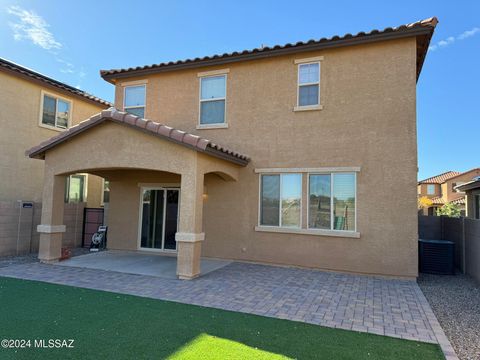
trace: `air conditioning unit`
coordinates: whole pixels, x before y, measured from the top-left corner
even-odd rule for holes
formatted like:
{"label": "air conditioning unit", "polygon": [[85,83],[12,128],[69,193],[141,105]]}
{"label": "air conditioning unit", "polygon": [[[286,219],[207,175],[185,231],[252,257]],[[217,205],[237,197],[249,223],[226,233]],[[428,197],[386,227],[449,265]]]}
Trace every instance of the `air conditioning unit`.
{"label": "air conditioning unit", "polygon": [[455,274],[454,255],[454,242],[441,240],[429,240],[419,239],[419,270],[421,273],[438,274],[442,274],[446,275],[451,274]]}

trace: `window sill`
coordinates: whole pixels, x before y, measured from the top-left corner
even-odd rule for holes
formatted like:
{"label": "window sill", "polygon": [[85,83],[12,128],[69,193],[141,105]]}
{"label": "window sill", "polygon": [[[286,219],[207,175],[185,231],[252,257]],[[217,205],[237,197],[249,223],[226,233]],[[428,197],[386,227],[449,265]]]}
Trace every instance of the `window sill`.
{"label": "window sill", "polygon": [[263,232],[283,233],[292,234],[312,235],[321,236],[330,236],[334,237],[355,238],[360,238],[360,232],[348,231],[334,230],[310,229],[292,228],[278,227],[260,226],[256,226],[254,231]]}
{"label": "window sill", "polygon": [[294,112],[311,111],[316,111],[321,110],[323,109],[323,105],[315,105],[313,106],[295,106],[293,109]]}
{"label": "window sill", "polygon": [[228,124],[226,123],[223,123],[219,124],[213,124],[197,125],[196,129],[200,130],[205,129],[215,129],[228,128]]}
{"label": "window sill", "polygon": [[41,123],[40,122],[39,127],[60,132],[62,132],[68,130],[68,128],[61,128],[48,125],[46,125]]}

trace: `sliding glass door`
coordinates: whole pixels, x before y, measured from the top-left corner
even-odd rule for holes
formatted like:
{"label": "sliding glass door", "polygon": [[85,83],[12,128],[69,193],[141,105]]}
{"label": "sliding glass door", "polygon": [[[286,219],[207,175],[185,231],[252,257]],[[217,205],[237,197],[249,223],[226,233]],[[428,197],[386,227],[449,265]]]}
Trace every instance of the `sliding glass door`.
{"label": "sliding glass door", "polygon": [[179,189],[157,188],[144,188],[142,191],[142,202],[140,218],[141,219],[140,240],[140,248],[145,249],[151,249],[176,251],[175,234],[177,231],[179,204]]}

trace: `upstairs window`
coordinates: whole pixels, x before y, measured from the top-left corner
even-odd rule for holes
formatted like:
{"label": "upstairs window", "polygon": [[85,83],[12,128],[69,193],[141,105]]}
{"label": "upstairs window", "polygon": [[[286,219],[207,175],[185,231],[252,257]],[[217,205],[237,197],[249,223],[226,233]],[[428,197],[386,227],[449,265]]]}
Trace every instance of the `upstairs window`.
{"label": "upstairs window", "polygon": [[226,93],[226,75],[204,77],[200,78],[200,125],[206,125],[225,124]]}
{"label": "upstairs window", "polygon": [[145,106],[146,100],[145,102],[146,86],[144,85],[137,85],[133,86],[126,86],[124,89],[124,110],[129,113],[144,118],[145,114]]}
{"label": "upstairs window", "polygon": [[433,184],[428,184],[427,187],[427,195],[435,195],[435,185]]}
{"label": "upstairs window", "polygon": [[67,129],[70,123],[71,111],[71,102],[67,100],[52,96],[52,95],[43,94],[42,107],[41,120],[41,124],[44,125],[60,129]]}
{"label": "upstairs window", "polygon": [[314,62],[310,63],[298,64],[298,107],[311,107],[320,105],[320,62]]}

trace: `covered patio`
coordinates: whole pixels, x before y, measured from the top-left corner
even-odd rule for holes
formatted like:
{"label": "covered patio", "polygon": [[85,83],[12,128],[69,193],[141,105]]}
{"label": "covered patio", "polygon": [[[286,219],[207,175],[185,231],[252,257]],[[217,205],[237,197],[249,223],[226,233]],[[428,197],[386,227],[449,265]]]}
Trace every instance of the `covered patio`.
{"label": "covered patio", "polygon": [[39,259],[43,262],[56,262],[61,256],[62,236],[65,231],[63,215],[66,176],[76,173],[88,173],[103,177],[110,182],[110,200],[108,212],[108,248],[115,250],[147,250],[176,256],[176,276],[181,279],[193,279],[201,274],[201,250],[205,235],[203,228],[203,207],[206,177],[218,177],[227,182],[238,181],[240,170],[249,163],[248,157],[216,144],[204,138],[191,134],[111,108],[79,124],[27,151],[28,157],[45,160],[45,174],[41,223],[37,229],[40,234]]}

